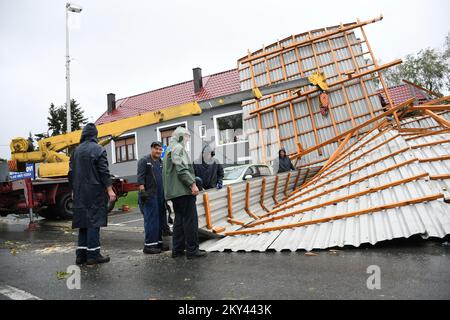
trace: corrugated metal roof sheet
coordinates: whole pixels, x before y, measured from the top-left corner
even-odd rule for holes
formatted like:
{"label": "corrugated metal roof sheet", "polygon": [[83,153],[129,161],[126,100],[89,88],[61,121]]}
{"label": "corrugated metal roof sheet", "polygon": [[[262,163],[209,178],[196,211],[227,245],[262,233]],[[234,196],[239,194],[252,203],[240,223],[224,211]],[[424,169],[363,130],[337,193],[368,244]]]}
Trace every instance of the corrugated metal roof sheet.
{"label": "corrugated metal roof sheet", "polygon": [[[401,122],[403,128],[418,128],[435,130],[439,130],[440,128],[439,124],[433,119],[428,116],[416,116],[418,117],[408,118],[406,119]],[[446,119],[450,121],[450,111],[444,111],[442,112],[437,112],[438,115],[440,115]]]}
{"label": "corrugated metal roof sheet", "polygon": [[[305,180],[312,177],[319,171],[320,167],[316,167],[308,169],[302,169],[291,173],[288,180],[289,173],[282,173],[277,176],[273,175],[249,180],[249,201],[250,205],[249,208],[254,214],[259,215],[266,213],[260,204],[262,180],[265,181],[264,205],[268,208],[272,208],[275,203],[273,198],[276,179],[278,180],[275,199],[279,200],[283,198],[285,190],[291,192]],[[209,203],[211,210],[211,222],[214,227],[225,227],[227,231],[233,231],[239,229],[240,225],[229,223],[228,218],[228,200],[227,196],[228,190],[226,188],[219,190],[208,190]],[[245,210],[245,204],[246,182],[229,186],[232,196],[233,219],[245,223],[249,223],[254,220]],[[205,214],[205,209],[202,195],[197,197],[197,206],[199,226],[203,233],[213,233],[207,228]]]}
{"label": "corrugated metal roof sheet", "polygon": [[[204,242],[200,248],[209,251],[225,251],[308,250],[352,246],[420,235],[425,238],[450,235],[450,114],[450,96],[434,100],[420,107],[411,107],[415,100],[420,102],[428,97],[416,89],[403,86],[392,88],[394,105],[381,117],[371,120],[382,110],[373,77],[364,77],[363,81],[355,79],[346,79],[344,84],[328,91],[331,104],[330,117],[321,116],[318,112],[319,105],[317,93],[310,93],[303,97],[289,99],[289,103],[273,106],[274,102],[288,97],[288,92],[279,93],[259,100],[244,102],[244,128],[255,130],[249,136],[252,157],[257,161],[272,160],[281,145],[300,159],[301,170],[299,176],[308,176],[308,170],[315,170],[312,178],[297,179],[292,187],[288,174],[233,186],[233,195],[212,195],[212,201],[199,203],[199,219],[208,221],[199,225],[223,237]],[[331,39],[314,42],[302,42],[294,51],[293,42],[307,39],[312,33],[286,39],[245,57],[238,62],[242,89],[246,89],[254,83],[258,86],[279,81],[288,76],[308,75],[315,69],[322,69],[329,78],[340,77],[339,69],[346,70],[357,69],[354,62],[366,70],[372,67],[370,59],[361,59],[364,53],[353,32],[342,34],[336,32]],[[345,47],[346,35],[352,39],[352,51]],[[424,115],[402,119],[414,113]],[[337,69],[329,68],[333,61]],[[280,192],[280,183],[286,187]]]}
{"label": "corrugated metal roof sheet", "polygon": [[[436,175],[450,174],[450,159],[442,161],[418,162],[425,159],[450,154],[450,133],[427,136],[422,138],[407,140],[397,130],[389,129],[382,132],[375,130],[358,143],[349,154],[327,170],[330,174],[326,174],[302,191],[303,195],[287,202],[281,208],[303,200],[304,202],[270,216],[274,220],[261,225],[240,229],[267,228],[281,226],[324,218],[337,216],[348,213],[445,193],[450,180],[429,178]],[[407,238],[418,233],[425,237],[442,237],[450,233],[450,205],[440,199],[408,205],[404,205],[360,215],[312,225],[252,234],[226,236],[224,239],[208,241],[202,244],[201,248],[208,251],[257,251],[274,250],[278,251],[303,249],[308,250],[347,246],[358,246],[364,243],[375,243],[396,238]],[[318,208],[278,219],[284,215],[313,206]],[[351,197],[345,200],[339,201],[341,197]],[[384,189],[380,186],[393,185]],[[380,171],[385,173],[377,175]]]}

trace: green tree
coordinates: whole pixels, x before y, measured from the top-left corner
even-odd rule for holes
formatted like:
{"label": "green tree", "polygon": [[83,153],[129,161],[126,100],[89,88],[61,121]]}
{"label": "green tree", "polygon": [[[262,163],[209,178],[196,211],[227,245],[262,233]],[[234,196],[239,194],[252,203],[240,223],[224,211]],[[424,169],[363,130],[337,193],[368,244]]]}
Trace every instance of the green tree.
{"label": "green tree", "polygon": [[444,90],[450,90],[450,32],[446,38],[443,50],[428,48],[420,51],[414,55],[407,55],[401,65],[388,69],[384,74],[389,86],[401,85],[403,79],[413,82],[431,91],[440,93]]}
{"label": "green tree", "polygon": [[449,32],[446,37],[445,43],[444,46],[444,57],[445,59],[449,59],[450,57],[450,32]]}
{"label": "green tree", "polygon": [[[62,134],[67,132],[67,119],[66,104],[58,107],[57,108],[52,102],[49,109],[49,117],[47,117],[48,123],[48,128],[52,136]],[[72,131],[81,129],[81,126],[87,123],[87,118],[84,117],[84,112],[74,98],[71,101],[71,123]]]}

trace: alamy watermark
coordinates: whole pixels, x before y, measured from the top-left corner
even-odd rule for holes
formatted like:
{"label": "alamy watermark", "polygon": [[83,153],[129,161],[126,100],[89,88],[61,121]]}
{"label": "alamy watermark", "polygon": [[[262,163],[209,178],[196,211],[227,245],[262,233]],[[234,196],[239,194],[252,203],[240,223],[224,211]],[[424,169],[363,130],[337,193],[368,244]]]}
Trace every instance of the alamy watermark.
{"label": "alamy watermark", "polygon": [[381,290],[381,269],[379,266],[375,265],[369,265],[365,273],[370,274],[366,282],[367,288],[370,290]]}
{"label": "alamy watermark", "polygon": [[202,163],[202,158],[200,157],[205,146],[208,145],[211,149],[215,150],[216,158],[222,165],[229,165],[244,164],[247,160],[251,163],[260,163],[264,162],[269,163],[278,158],[279,149],[284,148],[289,155],[298,151],[295,142],[295,138],[279,145],[279,133],[275,128],[263,129],[254,128],[250,125],[245,126],[245,128],[240,128],[220,130],[217,127],[204,129],[202,121],[194,121],[193,126],[189,129],[190,137],[185,145],[186,150],[190,153],[192,162],[197,163]]}
{"label": "alamy watermark", "polygon": [[69,290],[73,290],[75,289],[80,290],[81,288],[81,268],[75,265],[71,265],[67,267],[67,271],[66,271],[69,275],[66,281],[66,285]]}

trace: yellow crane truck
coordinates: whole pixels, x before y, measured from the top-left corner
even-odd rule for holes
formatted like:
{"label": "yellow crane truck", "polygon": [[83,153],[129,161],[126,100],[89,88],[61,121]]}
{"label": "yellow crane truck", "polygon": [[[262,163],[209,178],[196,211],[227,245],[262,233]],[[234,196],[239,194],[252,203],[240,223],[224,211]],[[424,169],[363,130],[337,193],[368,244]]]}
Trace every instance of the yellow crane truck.
{"label": "yellow crane truck", "polygon": [[[72,219],[72,205],[71,190],[69,186],[67,176],[69,168],[70,157],[62,151],[78,146],[81,135],[81,130],[71,132],[38,140],[38,150],[34,151],[29,145],[29,140],[22,138],[13,138],[10,144],[11,154],[11,161],[0,163],[0,215],[5,216],[11,213],[26,213],[31,209],[46,218],[53,218]],[[104,124],[97,126],[99,143],[105,145],[113,139],[130,130],[177,118],[201,114],[201,108],[197,102],[191,102],[180,105],[169,107],[158,111],[144,113],[140,115]],[[31,181],[23,180],[9,181],[9,171],[25,171],[25,163],[38,163],[38,178]],[[137,190],[137,185],[130,183],[123,179],[113,176],[113,188],[118,197],[124,196],[130,191]],[[109,203],[110,212],[114,207],[115,203]]]}

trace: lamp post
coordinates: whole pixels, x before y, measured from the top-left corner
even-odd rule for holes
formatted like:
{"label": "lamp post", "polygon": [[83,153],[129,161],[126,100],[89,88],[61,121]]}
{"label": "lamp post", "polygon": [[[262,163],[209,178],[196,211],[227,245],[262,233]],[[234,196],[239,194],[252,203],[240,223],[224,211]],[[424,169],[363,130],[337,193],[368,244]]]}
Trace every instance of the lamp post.
{"label": "lamp post", "polygon": [[81,7],[70,3],[66,3],[66,96],[67,128],[67,132],[71,132],[71,113],[70,90],[70,65],[69,44],[69,26],[68,24],[69,12],[79,13],[83,10]]}

